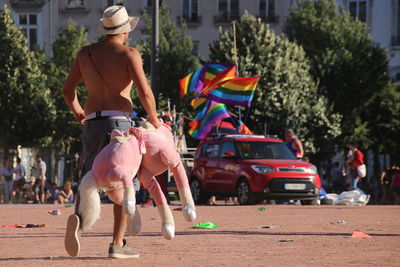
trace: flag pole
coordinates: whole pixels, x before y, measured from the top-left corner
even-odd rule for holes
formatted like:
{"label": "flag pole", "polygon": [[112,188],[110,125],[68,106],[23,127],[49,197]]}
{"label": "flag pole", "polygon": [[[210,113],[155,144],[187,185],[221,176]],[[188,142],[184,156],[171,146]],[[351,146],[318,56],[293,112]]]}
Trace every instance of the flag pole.
{"label": "flag pole", "polygon": [[[238,61],[237,50],[236,33],[236,21],[232,21],[233,39],[233,55],[236,67],[237,75],[239,78],[239,68]],[[241,121],[241,110],[239,106],[238,109],[239,121]]]}

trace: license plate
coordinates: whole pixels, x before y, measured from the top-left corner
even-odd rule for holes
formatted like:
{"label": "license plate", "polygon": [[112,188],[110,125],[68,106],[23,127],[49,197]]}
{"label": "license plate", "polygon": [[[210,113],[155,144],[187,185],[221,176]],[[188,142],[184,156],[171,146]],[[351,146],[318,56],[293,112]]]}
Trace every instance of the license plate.
{"label": "license plate", "polygon": [[285,184],[284,187],[285,190],[302,190],[306,189],[306,184],[296,183],[298,184],[292,184],[288,183],[290,184]]}

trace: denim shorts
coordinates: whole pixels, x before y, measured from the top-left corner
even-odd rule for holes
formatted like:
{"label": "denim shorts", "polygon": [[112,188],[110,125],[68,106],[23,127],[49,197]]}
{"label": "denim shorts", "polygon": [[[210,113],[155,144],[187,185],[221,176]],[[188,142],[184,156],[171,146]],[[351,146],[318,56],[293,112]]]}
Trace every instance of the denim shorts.
{"label": "denim shorts", "polygon": [[126,119],[114,119],[110,117],[99,117],[101,118],[96,118],[85,121],[85,124],[83,130],[82,143],[83,141],[83,166],[81,176],[82,178],[92,167],[92,165],[97,154],[109,143],[112,130],[117,129],[122,131],[126,131],[135,125],[134,121]]}

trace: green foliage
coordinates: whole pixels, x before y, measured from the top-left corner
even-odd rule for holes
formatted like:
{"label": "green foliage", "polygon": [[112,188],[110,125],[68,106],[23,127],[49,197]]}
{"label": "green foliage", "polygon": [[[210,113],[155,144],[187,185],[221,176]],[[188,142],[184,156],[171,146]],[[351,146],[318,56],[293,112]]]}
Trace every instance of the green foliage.
{"label": "green foliage", "polygon": [[[259,132],[263,132],[263,124],[267,123],[269,134],[282,134],[285,128],[292,128],[300,137],[307,153],[322,153],[321,149],[327,147],[326,142],[340,134],[340,116],[334,113],[324,97],[318,96],[316,85],[310,73],[310,66],[303,49],[298,45],[276,35],[269,29],[268,25],[245,13],[241,18],[236,27],[238,58],[240,77],[260,76],[260,79],[251,110],[250,120],[247,122],[252,129]],[[210,47],[211,51],[210,60],[225,63],[233,63],[233,32],[220,29],[220,40],[213,43]]]}
{"label": "green foliage", "polygon": [[[186,35],[186,27],[183,22],[181,29],[177,27],[170,17],[170,11],[166,5],[161,5],[159,23],[159,56],[160,60],[159,95],[160,104],[166,101],[167,98],[170,98],[172,104],[176,104],[179,109],[186,113],[189,107],[187,101],[181,102],[179,96],[179,81],[190,72],[200,67],[199,58],[192,54],[193,46],[191,38]],[[141,53],[143,58],[145,71],[148,76],[150,75],[151,59],[151,30],[152,24],[150,14],[144,13],[142,17],[144,21],[145,25],[143,32],[147,37],[139,42],[138,49]]]}
{"label": "green foliage", "polygon": [[[81,131],[81,127],[75,120],[73,115],[70,111],[64,100],[62,92],[63,85],[75,57],[82,47],[87,44],[86,34],[84,27],[77,27],[75,23],[71,20],[69,20],[65,28],[60,29],[53,44],[53,56],[51,60],[47,65],[46,71],[48,75],[48,80],[47,85],[50,90],[56,106],[56,120],[54,126],[54,144],[61,147],[62,151],[65,153],[74,153],[80,151],[81,145],[80,139]],[[80,101],[85,102],[86,91],[83,85],[79,85],[77,89]]]}
{"label": "green foliage", "polygon": [[44,56],[40,53],[35,54],[28,50],[27,41],[22,32],[16,27],[9,8],[6,5],[3,10],[0,10],[0,107],[0,124],[3,130],[0,133],[0,146],[8,148],[15,148],[19,145],[26,146],[37,146],[44,145],[49,139],[45,136],[52,136],[51,127],[54,121],[55,112],[50,92],[47,88],[46,83],[47,77],[42,71],[44,64]]}
{"label": "green foliage", "polygon": [[[360,143],[364,149],[373,147],[378,141],[375,133],[380,112],[377,108],[375,100],[392,91],[388,88],[390,80],[387,72],[388,68],[388,62],[385,51],[376,45],[367,31],[365,24],[351,17],[349,13],[344,11],[343,7],[337,8],[334,0],[323,0],[315,2],[302,2],[292,8],[285,27],[285,31],[290,40],[294,40],[303,47],[311,64],[311,71],[315,80],[319,82],[318,90],[320,94],[326,95],[335,112],[343,114],[342,134],[338,141],[343,144],[351,139]],[[391,113],[386,115],[393,117],[399,115]]]}

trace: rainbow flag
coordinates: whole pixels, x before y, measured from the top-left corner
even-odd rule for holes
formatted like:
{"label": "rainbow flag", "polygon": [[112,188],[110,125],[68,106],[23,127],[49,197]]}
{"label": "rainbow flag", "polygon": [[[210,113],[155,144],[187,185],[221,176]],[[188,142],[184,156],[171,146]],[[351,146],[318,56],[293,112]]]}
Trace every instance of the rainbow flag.
{"label": "rainbow flag", "polygon": [[234,106],[241,106],[250,107],[258,81],[258,77],[252,77],[248,78],[240,77],[236,77],[217,84],[211,89],[203,94],[202,96],[214,101]]}
{"label": "rainbow flag", "polygon": [[204,116],[200,119],[197,120],[191,123],[191,129],[189,129],[189,134],[193,137],[197,139],[201,139],[205,138],[215,124],[225,118],[231,117],[225,104],[214,102],[216,101],[209,101],[208,99],[205,109]]}
{"label": "rainbow flag", "polygon": [[182,99],[188,92],[200,92],[204,88],[204,84],[210,83],[219,73],[224,71],[232,67],[234,65],[230,64],[212,63],[207,63],[207,64],[195,71],[189,74],[179,81],[180,87],[180,95]]}

